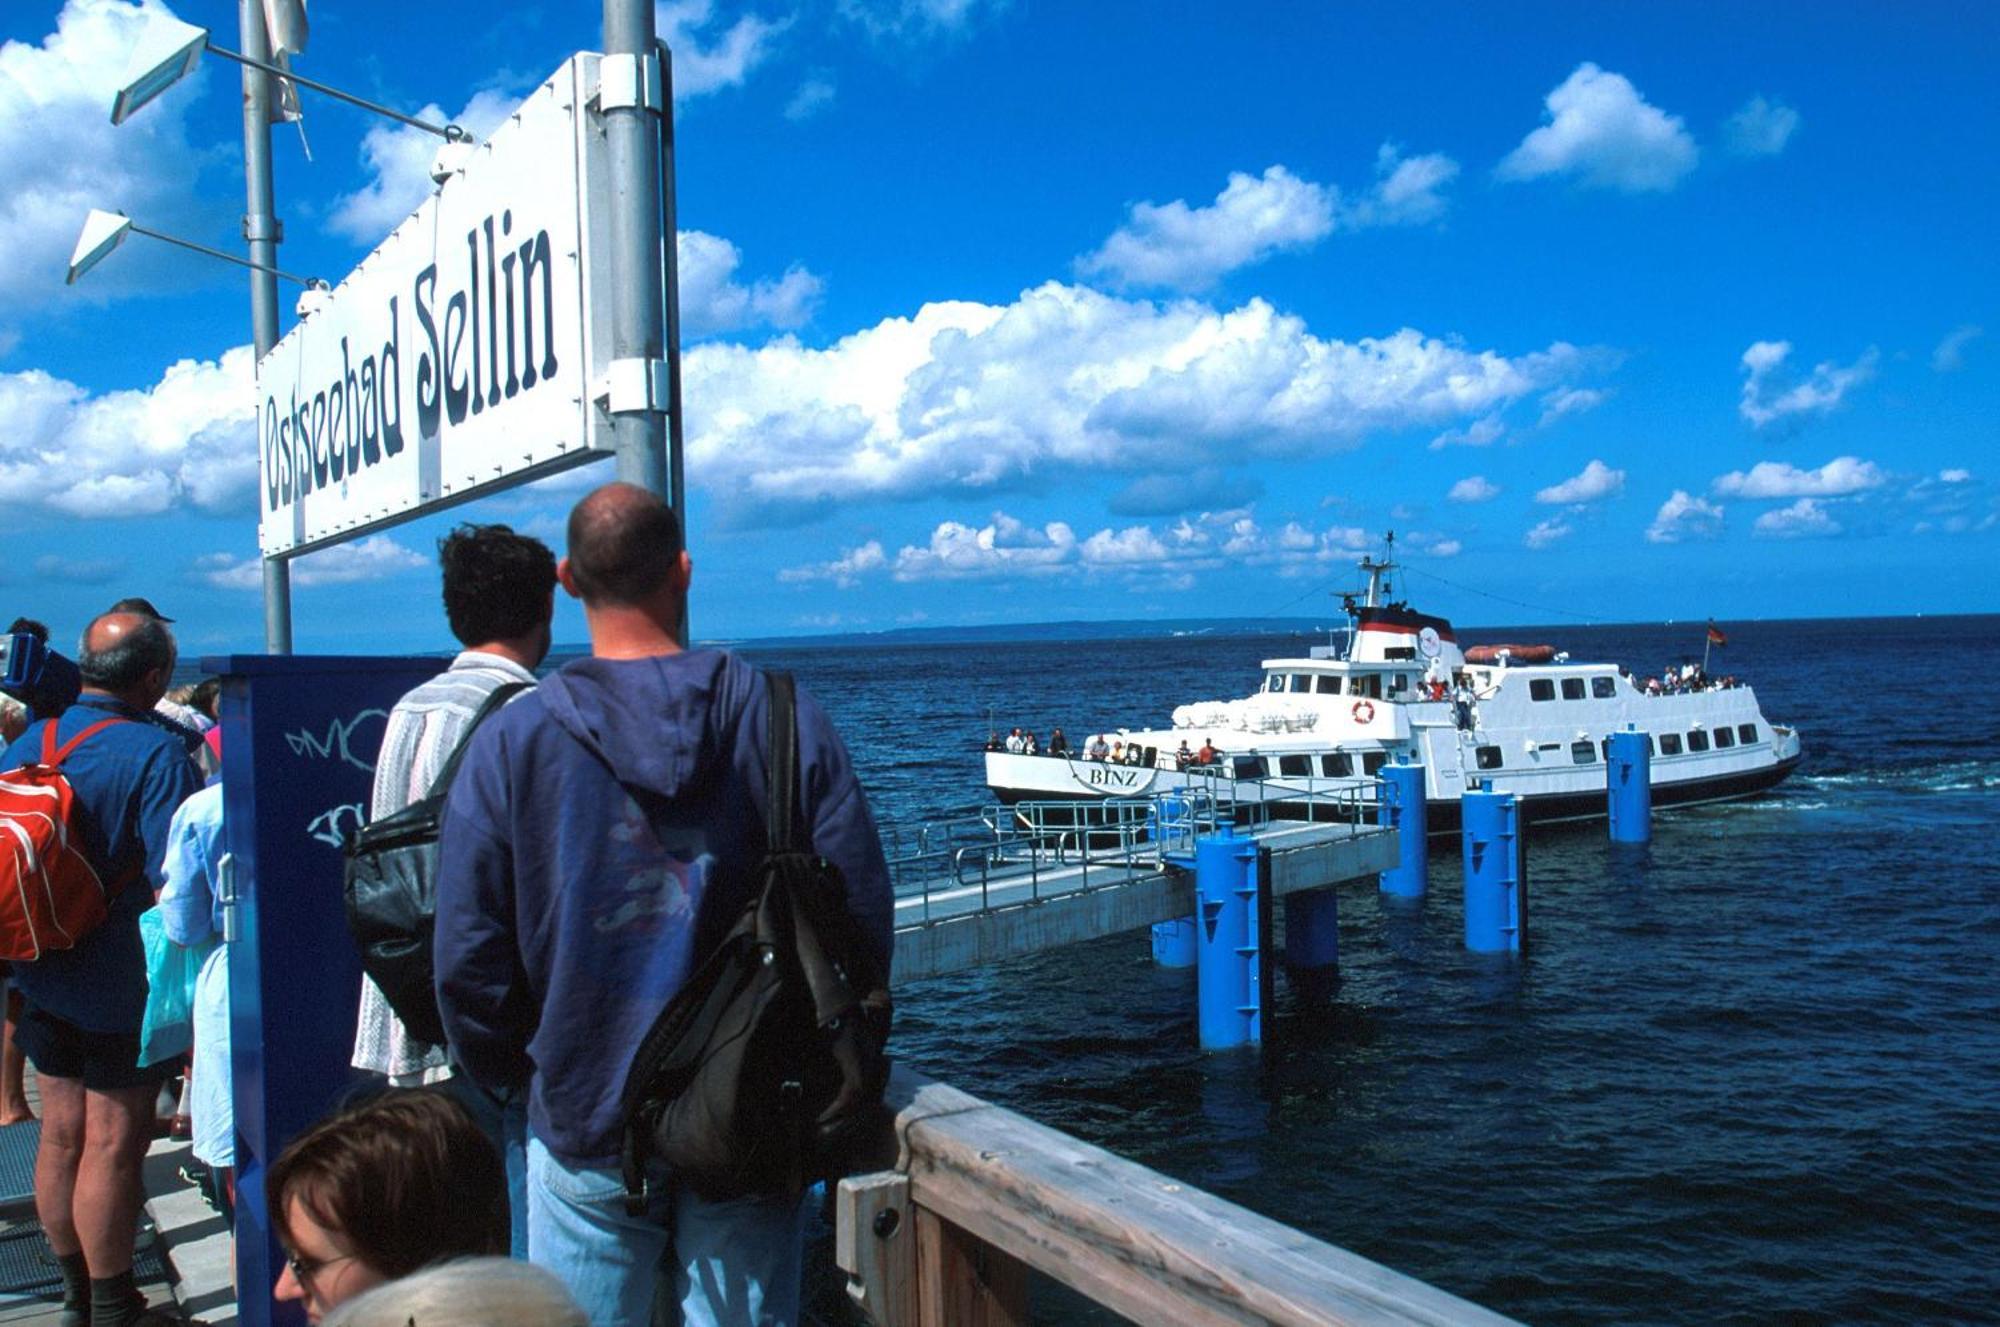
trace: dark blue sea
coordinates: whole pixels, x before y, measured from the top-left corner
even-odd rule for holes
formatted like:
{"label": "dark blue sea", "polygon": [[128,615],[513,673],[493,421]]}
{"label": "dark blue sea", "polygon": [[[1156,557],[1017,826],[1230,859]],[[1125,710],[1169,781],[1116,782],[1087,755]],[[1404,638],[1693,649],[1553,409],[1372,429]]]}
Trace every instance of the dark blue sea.
{"label": "dark blue sea", "polygon": [[[1430,897],[1417,908],[1391,907],[1364,884],[1342,895],[1341,980],[1316,1002],[1280,984],[1262,1053],[1201,1054],[1195,1047],[1193,972],[1156,969],[1143,932],[899,990],[897,1053],[926,1072],[1485,1305],[1533,1323],[1811,1323],[2000,1321],[2000,714],[1990,681],[2000,660],[2000,617],[1737,623],[1710,666],[1751,682],[1769,719],[1801,729],[1806,761],[1792,781],[1760,801],[1660,814],[1651,848],[1637,857],[1612,852],[1601,824],[1538,830],[1530,840],[1530,952],[1513,962],[1464,953],[1456,849],[1435,846]],[[908,823],[966,813],[984,803],[979,747],[990,722],[1080,733],[1119,723],[1163,722],[1177,703],[1248,693],[1265,657],[1304,652],[1303,636],[1165,636],[1125,640],[746,649],[758,662],[793,668],[843,727],[881,820]],[[1470,641],[1535,639],[1647,672],[1701,650],[1700,624],[1468,632]],[[1044,1322],[1093,1317],[1059,1298],[1037,1312]]]}

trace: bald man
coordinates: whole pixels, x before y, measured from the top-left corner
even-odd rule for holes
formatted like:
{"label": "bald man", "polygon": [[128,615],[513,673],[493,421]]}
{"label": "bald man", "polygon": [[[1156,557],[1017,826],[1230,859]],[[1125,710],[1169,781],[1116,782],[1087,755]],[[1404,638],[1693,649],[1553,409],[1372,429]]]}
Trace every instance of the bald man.
{"label": "bald man", "polygon": [[201,783],[182,743],[148,718],[168,686],[177,654],[168,626],[153,616],[128,611],[102,614],[85,631],[77,658],[84,689],[62,716],[35,722],[0,758],[0,769],[40,759],[50,724],[60,746],[95,724],[112,721],[78,745],[62,765],[82,809],[81,848],[113,896],[108,918],[73,948],[14,965],[14,981],[25,1001],[16,1036],[39,1076],[44,1121],[34,1180],[37,1212],[63,1274],[65,1327],[129,1327],[179,1321],[148,1308],[131,1274],[135,1227],[143,1199],[140,1168],[152,1129],[155,1095],[174,1065],[137,1066],[148,980],[137,920],[163,882],[162,863],[173,812]]}

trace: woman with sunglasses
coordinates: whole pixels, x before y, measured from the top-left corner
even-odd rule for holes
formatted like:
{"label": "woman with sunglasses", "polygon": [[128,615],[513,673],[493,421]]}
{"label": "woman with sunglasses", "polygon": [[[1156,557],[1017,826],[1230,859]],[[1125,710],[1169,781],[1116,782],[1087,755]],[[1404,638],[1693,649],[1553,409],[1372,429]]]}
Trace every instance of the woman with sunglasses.
{"label": "woman with sunglasses", "polygon": [[503,1163],[487,1137],[461,1105],[439,1091],[395,1090],[333,1115],[290,1144],[271,1167],[266,1182],[269,1209],[288,1258],[273,1292],[275,1299],[300,1301],[309,1322],[318,1323],[331,1308],[365,1291],[446,1259],[507,1254],[510,1240],[509,1211]]}

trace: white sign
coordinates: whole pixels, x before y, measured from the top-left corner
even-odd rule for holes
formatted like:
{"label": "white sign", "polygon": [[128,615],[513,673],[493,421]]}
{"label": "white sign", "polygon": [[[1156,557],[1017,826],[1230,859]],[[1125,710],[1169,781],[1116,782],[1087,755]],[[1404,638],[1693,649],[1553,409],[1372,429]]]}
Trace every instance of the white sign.
{"label": "white sign", "polygon": [[511,119],[327,296],[257,366],[257,392],[261,479],[260,544],[265,555],[300,552],[609,454],[609,420],[589,398],[610,360],[609,209],[592,207],[593,198],[609,196],[603,135],[584,104],[595,88],[598,55],[576,55],[521,104]]}

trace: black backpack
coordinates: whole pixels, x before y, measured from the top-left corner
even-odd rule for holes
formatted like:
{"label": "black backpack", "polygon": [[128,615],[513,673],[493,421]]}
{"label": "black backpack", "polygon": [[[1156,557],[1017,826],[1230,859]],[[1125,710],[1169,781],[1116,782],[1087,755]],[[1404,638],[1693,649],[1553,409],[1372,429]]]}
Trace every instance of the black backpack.
{"label": "black backpack", "polygon": [[812,1182],[848,1174],[878,1145],[888,1122],[882,1098],[890,1066],[885,1050],[891,1019],[890,992],[862,932],[845,907],[845,882],[837,866],[812,853],[800,829],[796,711],[793,678],[783,671],[768,674],[770,744],[766,850],[756,893],[719,946],[701,962],[650,1028],[635,1056],[623,1091],[623,1167],[630,1212],[643,1210],[644,1170],[649,1159],[666,1162],[675,1180],[707,1199],[796,1194]]}
{"label": "black backpack", "polygon": [[436,919],[436,886],[440,821],[451,784],[477,727],[510,698],[533,684],[513,681],[496,688],[481,705],[424,798],[350,833],[344,847],[344,890],[348,925],[360,951],[362,966],[413,1038],[441,1046],[447,1041],[435,995],[433,947]]}

